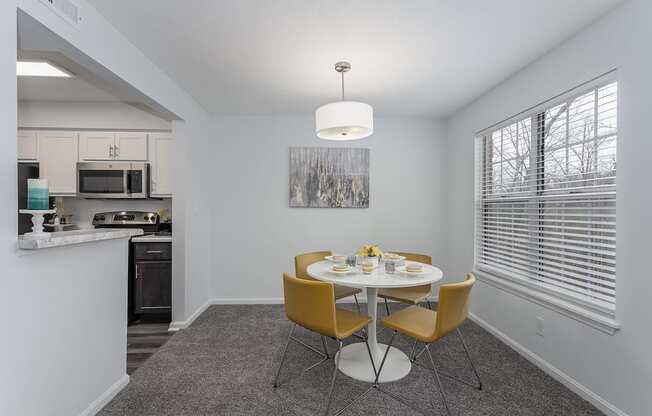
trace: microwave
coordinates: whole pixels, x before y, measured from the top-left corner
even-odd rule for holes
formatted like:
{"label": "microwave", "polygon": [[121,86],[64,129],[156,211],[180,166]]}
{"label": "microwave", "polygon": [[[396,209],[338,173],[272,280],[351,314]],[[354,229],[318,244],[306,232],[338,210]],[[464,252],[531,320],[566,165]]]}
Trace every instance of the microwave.
{"label": "microwave", "polygon": [[85,198],[108,199],[145,199],[149,197],[149,176],[150,168],[148,163],[122,162],[109,162],[105,163],[77,163],[78,196]]}

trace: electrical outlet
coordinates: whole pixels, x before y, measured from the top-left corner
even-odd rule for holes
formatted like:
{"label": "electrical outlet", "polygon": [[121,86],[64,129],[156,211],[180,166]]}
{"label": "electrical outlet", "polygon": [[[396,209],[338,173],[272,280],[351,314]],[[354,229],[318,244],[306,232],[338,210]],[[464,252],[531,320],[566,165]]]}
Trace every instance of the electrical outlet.
{"label": "electrical outlet", "polygon": [[537,315],[536,320],[536,334],[542,337],[544,336],[544,320],[542,317],[538,317]]}

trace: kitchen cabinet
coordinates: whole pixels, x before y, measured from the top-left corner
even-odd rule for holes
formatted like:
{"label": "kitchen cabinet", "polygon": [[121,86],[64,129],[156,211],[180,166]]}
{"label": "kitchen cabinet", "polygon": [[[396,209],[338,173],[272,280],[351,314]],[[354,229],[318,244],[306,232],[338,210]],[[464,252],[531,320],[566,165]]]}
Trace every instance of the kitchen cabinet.
{"label": "kitchen cabinet", "polygon": [[166,134],[156,133],[149,136],[149,156],[151,171],[150,196],[163,198],[168,197],[172,197],[172,159],[174,152],[174,141],[171,134]]}
{"label": "kitchen cabinet", "polygon": [[79,150],[80,160],[85,161],[112,160],[127,161],[143,161],[147,160],[147,134],[139,132],[93,132],[82,132],[80,135],[80,143]]}
{"label": "kitchen cabinet", "polygon": [[19,130],[17,133],[17,152],[19,161],[38,161],[38,145],[37,132],[35,131]]}
{"label": "kitchen cabinet", "polygon": [[66,196],[75,195],[77,187],[76,178],[76,165],[78,158],[78,134],[74,132],[60,131],[40,131],[37,133],[39,156],[38,160],[40,165],[40,179],[48,179],[49,191],[51,196]]}
{"label": "kitchen cabinet", "polygon": [[133,301],[134,313],[138,315],[149,314],[171,313],[172,289],[171,281],[172,277],[172,243],[159,243],[139,242],[134,244],[134,296]]}
{"label": "kitchen cabinet", "polygon": [[139,132],[130,133],[128,132],[121,132],[116,133],[115,140],[114,151],[116,160],[139,161],[146,161],[148,157],[147,146],[147,134]]}
{"label": "kitchen cabinet", "polygon": [[115,134],[111,132],[96,132],[84,132],[80,133],[79,144],[79,158],[84,161],[89,160],[114,160],[113,147],[115,143]]}

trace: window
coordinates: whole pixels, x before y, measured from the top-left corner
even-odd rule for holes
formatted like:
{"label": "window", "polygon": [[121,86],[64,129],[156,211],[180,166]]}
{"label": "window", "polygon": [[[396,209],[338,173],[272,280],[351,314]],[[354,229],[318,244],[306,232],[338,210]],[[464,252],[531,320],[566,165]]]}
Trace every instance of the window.
{"label": "window", "polygon": [[568,94],[562,99],[547,103],[480,134],[477,140],[476,245],[476,269],[499,279],[526,286],[531,291],[613,316],[616,298],[616,178],[617,100],[618,89],[616,81],[601,79]]}

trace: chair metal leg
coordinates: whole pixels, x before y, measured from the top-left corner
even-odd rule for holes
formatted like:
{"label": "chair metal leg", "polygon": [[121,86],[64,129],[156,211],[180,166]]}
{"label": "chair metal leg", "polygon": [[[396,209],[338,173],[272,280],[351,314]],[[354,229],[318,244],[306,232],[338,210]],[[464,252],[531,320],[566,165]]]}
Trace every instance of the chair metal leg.
{"label": "chair metal leg", "polygon": [[[370,391],[374,389],[375,385],[372,385],[362,393],[351,400],[334,414],[334,416],[338,416],[340,415],[356,402],[365,397]],[[365,337],[364,341],[369,355],[373,370],[375,375],[377,375],[376,369],[373,357],[367,340]]]}
{"label": "chair metal leg", "polygon": [[450,416],[450,410],[447,403],[443,387],[437,370],[427,344],[426,345],[426,351],[427,353],[434,372],[436,382],[438,384],[441,395],[443,401],[448,415]]}
{"label": "chair metal leg", "polygon": [[284,347],[281,362],[277,371],[274,383],[275,388],[280,386],[279,378],[281,370],[285,360],[290,341],[293,341],[303,346],[319,355],[322,359],[317,362],[302,370],[301,373],[286,380],[284,382],[292,381],[302,376],[310,370],[324,363],[330,359],[324,337],[320,335],[322,340],[322,343],[325,353],[293,336],[294,331],[298,325],[294,324]]}
{"label": "chair metal leg", "polygon": [[329,359],[329,353],[325,339],[326,338],[322,335],[321,334],[321,338],[323,349],[324,347],[325,358]]}
{"label": "chair metal leg", "polygon": [[431,303],[429,299],[426,300],[428,308],[431,310],[433,310]]}
{"label": "chair metal leg", "polygon": [[325,353],[310,345],[295,337],[291,336],[290,339],[295,342],[303,346],[321,356],[324,358],[327,358],[327,355]]}
{"label": "chair metal leg", "polygon": [[353,294],[358,314],[359,313],[361,313],[361,309],[359,304],[358,299],[356,294]]}
{"label": "chair metal leg", "polygon": [[374,386],[371,386],[368,388],[361,394],[347,403],[346,405],[336,412],[333,416],[338,416],[342,414],[345,411],[352,405],[367,395],[370,391],[374,389]]}
{"label": "chair metal leg", "polygon": [[424,344],[424,348],[417,354],[413,357],[412,361],[414,362],[425,352],[428,347],[427,348],[427,344]]}
{"label": "chair metal leg", "polygon": [[[469,354],[468,349],[459,329],[458,327],[457,332],[460,339],[468,360],[473,371],[477,381],[477,385],[475,385],[443,371],[438,371],[438,375],[444,376],[462,384],[464,384],[468,386],[478,390],[482,390],[482,382],[480,378],[474,363]],[[413,363],[422,367],[429,368],[421,364],[416,361],[422,354],[428,350],[428,345],[426,345],[412,360]]]}
{"label": "chair metal leg", "polygon": [[383,367],[387,357],[388,353],[392,346],[394,340],[397,333],[397,331],[394,331],[391,338],[386,350],[375,378],[374,385],[378,385],[379,378]]}
{"label": "chair metal leg", "polygon": [[459,328],[457,328],[457,333],[460,339],[466,354],[474,373],[478,383],[477,389],[482,391],[482,382],[479,376],[473,361],[469,353],[467,346]]}
{"label": "chair metal leg", "polygon": [[388,316],[390,315],[390,311],[389,304],[387,298],[384,298],[385,307],[387,315]]}
{"label": "chair metal leg", "polygon": [[374,361],[373,355],[372,355],[369,344],[367,339],[365,339],[365,343],[372,366],[374,373],[377,377],[378,374]]}
{"label": "chair metal leg", "polygon": [[411,353],[409,357],[410,360],[413,361],[415,360],[415,354],[418,342],[418,341],[415,337]]}
{"label": "chair metal leg", "polygon": [[281,370],[283,363],[284,363],[288,347],[291,339],[292,339],[292,335],[296,327],[296,324],[294,324],[291,330],[287,340],[284,347],[281,360],[275,377],[273,386],[278,388],[278,380]]}
{"label": "chair metal leg", "polygon": [[[329,391],[326,408],[324,415],[328,415],[331,405],[332,396],[337,375],[339,368],[339,363],[341,358],[341,354],[337,354],[337,358],[335,363],[335,367],[333,372],[332,379],[330,385]],[[338,352],[341,352],[343,344],[342,341],[339,341]]]}

